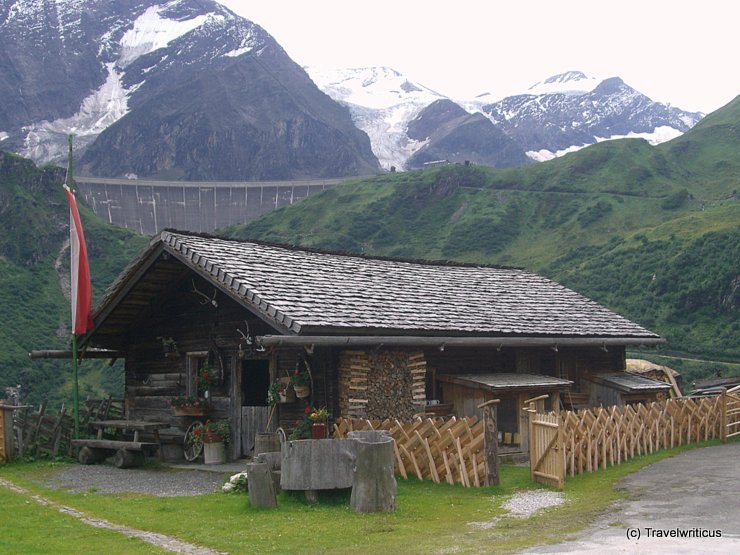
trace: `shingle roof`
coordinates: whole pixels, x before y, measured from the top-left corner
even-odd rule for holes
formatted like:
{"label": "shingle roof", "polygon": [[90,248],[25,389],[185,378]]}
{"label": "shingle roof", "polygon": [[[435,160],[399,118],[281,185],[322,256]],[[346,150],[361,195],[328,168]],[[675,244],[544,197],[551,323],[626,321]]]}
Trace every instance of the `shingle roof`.
{"label": "shingle roof", "polygon": [[573,383],[572,381],[546,375],[522,373],[490,373],[486,374],[438,374],[436,379],[489,390],[491,391],[519,389],[541,389],[552,390],[569,388]]}
{"label": "shingle roof", "polygon": [[165,249],[223,286],[294,333],[305,333],[329,328],[368,333],[373,331],[487,335],[582,337],[623,337],[654,338],[658,336],[577,293],[539,275],[519,269],[446,265],[333,254],[164,231],[160,236]]}
{"label": "shingle roof", "polygon": [[671,389],[671,385],[649,378],[635,374],[625,373],[617,373],[613,374],[604,374],[594,375],[592,378],[600,382],[605,383],[615,388],[628,392],[650,391]]}

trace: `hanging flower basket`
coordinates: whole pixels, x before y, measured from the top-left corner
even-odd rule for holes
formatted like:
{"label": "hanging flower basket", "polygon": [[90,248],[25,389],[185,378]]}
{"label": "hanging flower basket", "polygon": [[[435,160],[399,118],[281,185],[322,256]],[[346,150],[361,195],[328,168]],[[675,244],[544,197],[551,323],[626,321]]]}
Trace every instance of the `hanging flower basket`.
{"label": "hanging flower basket", "polygon": [[301,399],[306,398],[310,396],[310,386],[306,385],[295,385],[294,383],[293,388],[295,392],[296,397]]}

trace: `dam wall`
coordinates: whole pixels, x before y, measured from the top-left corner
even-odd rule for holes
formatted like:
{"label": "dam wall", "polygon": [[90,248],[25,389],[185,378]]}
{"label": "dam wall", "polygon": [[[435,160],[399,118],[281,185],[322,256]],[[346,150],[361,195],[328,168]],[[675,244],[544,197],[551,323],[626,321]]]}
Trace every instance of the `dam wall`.
{"label": "dam wall", "polygon": [[334,186],[346,179],[337,179],[251,182],[193,182],[85,177],[75,177],[77,192],[100,218],[114,225],[131,229],[146,235],[153,235],[166,228],[195,232],[209,232],[232,225],[248,223],[275,209],[298,202],[309,196]]}

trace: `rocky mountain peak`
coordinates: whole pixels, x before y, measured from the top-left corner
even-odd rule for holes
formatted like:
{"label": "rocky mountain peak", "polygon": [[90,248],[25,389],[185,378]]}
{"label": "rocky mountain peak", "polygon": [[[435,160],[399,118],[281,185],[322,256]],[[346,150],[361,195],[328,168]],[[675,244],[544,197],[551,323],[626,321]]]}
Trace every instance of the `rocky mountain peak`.
{"label": "rocky mountain peak", "polygon": [[136,175],[194,179],[273,179],[295,177],[330,177],[373,173],[379,169],[367,137],[354,126],[347,111],[321,93],[307,75],[263,29],[212,0],[141,0],[133,3],[116,0],[26,0],[0,3],[0,49],[5,55],[0,57],[0,136],[5,147],[42,162],[57,161],[66,155],[66,134],[74,133],[76,149],[83,152],[80,169],[102,176]]}

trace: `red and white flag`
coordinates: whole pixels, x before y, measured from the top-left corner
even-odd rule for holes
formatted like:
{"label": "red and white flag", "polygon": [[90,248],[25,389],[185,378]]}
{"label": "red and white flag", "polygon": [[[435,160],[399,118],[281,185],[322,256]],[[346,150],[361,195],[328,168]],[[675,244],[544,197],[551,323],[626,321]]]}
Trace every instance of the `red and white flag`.
{"label": "red and white flag", "polygon": [[73,333],[77,335],[84,334],[95,326],[92,317],[92,291],[87,251],[81,221],[74,194],[66,184],[64,186],[70,209],[71,292],[71,308],[73,328]]}

